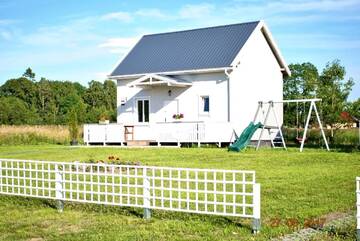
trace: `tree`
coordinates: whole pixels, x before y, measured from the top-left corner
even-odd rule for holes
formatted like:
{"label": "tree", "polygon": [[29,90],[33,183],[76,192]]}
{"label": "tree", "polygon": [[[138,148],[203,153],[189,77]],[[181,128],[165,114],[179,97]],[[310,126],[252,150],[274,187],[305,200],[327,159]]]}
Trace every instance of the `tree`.
{"label": "tree", "polygon": [[105,80],[103,85],[104,87],[105,99],[105,103],[106,109],[107,109],[111,120],[116,120],[116,116],[117,112],[116,109],[117,105],[116,84],[111,80]]}
{"label": "tree", "polygon": [[[296,99],[311,98],[315,98],[317,94],[318,84],[318,80],[319,76],[317,68],[311,63],[307,62],[308,63],[296,64],[290,64],[289,67],[291,71],[292,75],[288,77],[284,80],[283,93],[283,99]],[[303,119],[305,117],[306,107],[307,106],[301,105],[289,104],[291,105],[284,105],[284,121],[285,125],[292,126],[296,126],[296,115],[299,114],[299,119]]]}
{"label": "tree", "polygon": [[358,99],[352,102],[348,103],[347,111],[351,114],[350,115],[360,120],[360,98],[358,98]]}
{"label": "tree", "polygon": [[44,78],[40,78],[42,79],[37,83],[37,98],[39,103],[38,103],[40,111],[43,113],[49,109],[47,108],[52,98],[52,91],[50,81]]}
{"label": "tree", "polygon": [[79,132],[79,128],[78,121],[77,112],[75,108],[74,108],[69,112],[68,117],[69,132],[71,141],[71,145],[77,145],[78,141]]}
{"label": "tree", "polygon": [[104,105],[105,99],[105,93],[103,88],[103,84],[100,82],[92,80],[89,84],[89,88],[85,91],[84,95],[83,99],[84,98],[85,103],[89,105],[89,107],[99,107],[103,105]]}
{"label": "tree", "polygon": [[345,71],[345,67],[341,65],[339,60],[335,60],[328,63],[322,72],[319,78],[319,83],[318,96],[323,99],[321,104],[322,110],[322,114],[324,123],[329,125],[333,127],[337,123],[341,121],[340,115],[342,111],[344,111],[346,107],[348,97],[354,84],[354,82],[351,78],[347,80],[344,80],[346,72]]}
{"label": "tree", "polygon": [[33,81],[35,80],[35,74],[30,67],[29,68],[28,67],[22,76],[29,79]]}
{"label": "tree", "polygon": [[38,124],[39,122],[39,117],[34,109],[35,108],[29,108],[27,104],[22,100],[16,97],[10,96],[8,97],[0,97],[0,124],[18,125],[21,124]]}
{"label": "tree", "polygon": [[24,77],[22,77],[15,79],[11,79],[5,82],[0,88],[0,95],[3,96],[9,96],[16,97],[22,100],[29,105],[29,107],[35,104],[36,100],[36,84],[28,79]]}

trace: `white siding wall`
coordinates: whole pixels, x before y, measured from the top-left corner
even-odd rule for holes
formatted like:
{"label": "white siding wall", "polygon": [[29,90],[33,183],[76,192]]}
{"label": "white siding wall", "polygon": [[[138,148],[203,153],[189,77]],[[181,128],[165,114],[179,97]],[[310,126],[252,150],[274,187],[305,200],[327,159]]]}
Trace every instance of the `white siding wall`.
{"label": "white siding wall", "polygon": [[[275,58],[261,31],[256,31],[251,36],[241,51],[240,62],[231,74],[230,85],[230,97],[231,101],[230,106],[231,112],[230,119],[237,132],[241,131],[253,120],[257,106],[258,101],[278,100],[282,100],[283,76],[281,72],[280,67]],[[277,113],[279,118],[279,122],[282,123],[282,106],[277,104]],[[274,125],[274,121],[272,119],[270,123]]]}
{"label": "white siding wall", "polygon": [[[184,114],[185,118],[181,121],[196,121],[200,120],[214,122],[227,122],[227,80],[224,73],[215,73],[211,74],[201,74],[175,76],[173,77],[191,81],[194,84],[190,87],[182,88],[178,87],[156,86],[145,88],[132,87],[132,88],[125,86],[133,80],[119,80],[117,85],[118,123],[137,123],[136,99],[144,97],[150,97],[150,122],[164,122],[166,117],[163,111],[165,101],[177,100],[179,104],[179,112]],[[200,97],[207,94],[210,98],[210,115],[200,115]],[[127,99],[126,104],[123,106],[120,104],[122,99]],[[166,120],[168,122],[174,121],[171,117]],[[167,95],[169,90],[171,90],[171,96]],[[175,108],[171,115],[176,113]]]}

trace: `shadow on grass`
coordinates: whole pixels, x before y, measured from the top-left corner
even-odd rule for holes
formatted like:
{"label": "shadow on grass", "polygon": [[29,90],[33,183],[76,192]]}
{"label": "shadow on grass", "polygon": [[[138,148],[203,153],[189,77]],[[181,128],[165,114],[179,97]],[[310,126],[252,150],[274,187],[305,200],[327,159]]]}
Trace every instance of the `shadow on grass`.
{"label": "shadow on grass", "polygon": [[[176,220],[184,222],[189,221],[207,222],[212,225],[223,227],[233,225],[237,227],[246,228],[251,230],[251,219],[237,218],[221,216],[200,214],[178,212],[174,211],[152,210],[151,215],[152,219],[163,220]],[[131,216],[143,219],[143,209],[130,207],[116,206],[96,204],[69,202],[65,202],[64,211],[68,210],[102,214],[109,214],[122,215],[131,217]],[[56,201],[54,200],[32,198],[15,196],[0,195],[0,205],[5,206],[13,206],[27,208],[37,208],[41,207],[46,208],[50,208],[56,210]]]}
{"label": "shadow on grass", "polygon": [[[353,145],[329,145],[330,151],[348,153],[355,153],[360,151],[360,145],[355,146]],[[325,145],[321,145],[310,143],[305,143],[304,148],[305,149],[319,150],[319,149],[323,150],[327,150],[326,149]],[[300,148],[300,144],[292,143],[286,143],[287,147],[296,148]]]}

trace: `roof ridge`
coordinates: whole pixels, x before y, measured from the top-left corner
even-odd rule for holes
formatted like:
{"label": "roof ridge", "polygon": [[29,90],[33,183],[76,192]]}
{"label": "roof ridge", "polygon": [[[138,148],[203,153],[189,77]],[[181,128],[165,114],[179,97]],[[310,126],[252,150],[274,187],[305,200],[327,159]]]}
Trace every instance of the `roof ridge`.
{"label": "roof ridge", "polygon": [[243,25],[250,24],[259,23],[262,21],[260,20],[256,20],[258,21],[254,21],[239,23],[229,24],[214,26],[205,27],[192,29],[182,30],[173,31],[160,33],[151,34],[147,34],[143,35],[143,37],[150,36],[160,35],[171,34],[177,33],[188,32],[200,30],[212,29],[217,28],[232,26],[239,25]]}

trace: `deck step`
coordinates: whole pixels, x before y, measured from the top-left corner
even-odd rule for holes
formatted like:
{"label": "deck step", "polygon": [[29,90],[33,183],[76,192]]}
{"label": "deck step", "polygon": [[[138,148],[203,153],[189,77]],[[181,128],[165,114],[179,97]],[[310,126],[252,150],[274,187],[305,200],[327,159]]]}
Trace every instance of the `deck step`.
{"label": "deck step", "polygon": [[130,142],[130,140],[126,142],[127,144],[127,146],[149,146],[151,142],[155,142],[156,141],[148,140],[131,140]]}

